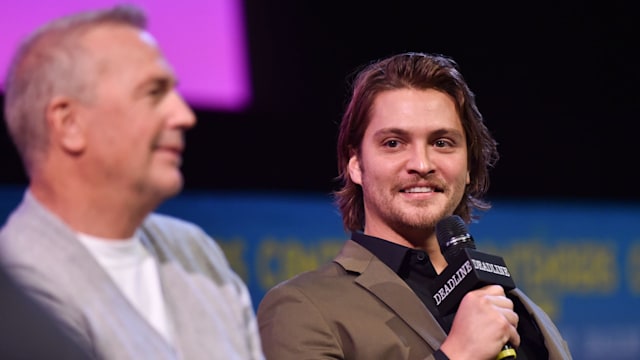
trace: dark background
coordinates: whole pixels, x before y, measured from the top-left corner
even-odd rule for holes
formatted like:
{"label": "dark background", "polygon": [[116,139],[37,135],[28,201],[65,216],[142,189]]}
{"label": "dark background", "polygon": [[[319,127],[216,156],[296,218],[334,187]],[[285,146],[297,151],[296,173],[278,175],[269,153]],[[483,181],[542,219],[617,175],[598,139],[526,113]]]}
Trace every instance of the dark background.
{"label": "dark background", "polygon": [[[636,54],[640,29],[637,13],[629,6],[613,2],[581,3],[508,2],[488,5],[480,2],[388,1],[353,1],[331,2],[298,0],[268,1],[246,0],[245,5],[254,96],[252,107],[240,113],[226,113],[196,108],[200,123],[188,135],[184,166],[186,188],[196,190],[232,190],[328,193],[336,186],[335,144],[337,128],[348,93],[348,78],[358,67],[373,60],[399,52],[414,51],[441,53],[455,58],[476,96],[478,105],[499,144],[501,159],[493,170],[490,198],[540,199],[547,198],[628,201],[640,201],[640,187],[636,178],[639,108],[640,60]],[[0,129],[0,184],[25,184],[27,180],[2,122]]]}

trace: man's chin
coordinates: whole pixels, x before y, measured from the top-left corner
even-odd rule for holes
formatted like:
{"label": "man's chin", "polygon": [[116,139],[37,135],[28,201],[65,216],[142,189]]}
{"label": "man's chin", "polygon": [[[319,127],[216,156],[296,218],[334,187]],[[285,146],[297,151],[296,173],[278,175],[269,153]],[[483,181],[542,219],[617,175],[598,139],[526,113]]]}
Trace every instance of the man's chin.
{"label": "man's chin", "polygon": [[155,191],[161,201],[175,196],[183,190],[184,184],[183,176],[179,173],[171,176],[166,176],[156,182]]}
{"label": "man's chin", "polygon": [[404,217],[403,216],[403,221],[406,227],[416,230],[421,229],[428,229],[433,228],[438,221],[443,217],[444,211],[438,210],[431,210],[421,209],[419,213],[415,212],[411,213],[406,213]]}

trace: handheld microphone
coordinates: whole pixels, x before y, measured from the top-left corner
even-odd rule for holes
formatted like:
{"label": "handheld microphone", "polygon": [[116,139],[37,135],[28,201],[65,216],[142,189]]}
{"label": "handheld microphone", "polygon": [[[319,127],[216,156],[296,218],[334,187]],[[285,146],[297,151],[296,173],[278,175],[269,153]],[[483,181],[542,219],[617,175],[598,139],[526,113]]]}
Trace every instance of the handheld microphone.
{"label": "handheld microphone", "polygon": [[[507,291],[515,288],[515,284],[502,258],[477,251],[475,245],[473,237],[469,234],[465,222],[456,214],[443,219],[436,224],[436,235],[442,252],[448,264],[444,271],[435,279],[432,289],[433,298],[442,316],[450,314],[456,310],[465,294],[470,291],[477,289],[486,285],[495,284],[500,285]],[[517,355],[515,349],[507,342],[495,360],[515,359]]]}

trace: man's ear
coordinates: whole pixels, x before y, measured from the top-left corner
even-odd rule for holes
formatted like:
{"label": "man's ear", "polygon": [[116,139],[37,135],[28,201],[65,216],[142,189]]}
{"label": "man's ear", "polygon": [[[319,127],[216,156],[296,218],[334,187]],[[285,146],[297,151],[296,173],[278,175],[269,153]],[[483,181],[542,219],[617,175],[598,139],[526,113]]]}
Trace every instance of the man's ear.
{"label": "man's ear", "polygon": [[349,174],[351,181],[359,185],[362,185],[362,171],[357,153],[353,152],[349,160],[348,166],[349,172]]}
{"label": "man's ear", "polygon": [[65,151],[76,154],[82,152],[86,145],[86,124],[84,124],[84,119],[79,116],[77,106],[77,102],[70,98],[65,96],[55,96],[49,103],[46,110],[46,118],[51,130],[53,145],[58,146]]}

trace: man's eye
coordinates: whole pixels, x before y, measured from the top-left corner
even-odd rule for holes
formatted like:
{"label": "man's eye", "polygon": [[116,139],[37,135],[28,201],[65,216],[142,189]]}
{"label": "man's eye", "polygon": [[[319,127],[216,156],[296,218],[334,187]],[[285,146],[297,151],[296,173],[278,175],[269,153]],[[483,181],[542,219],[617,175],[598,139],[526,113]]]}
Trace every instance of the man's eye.
{"label": "man's eye", "polygon": [[161,98],[170,91],[171,87],[171,83],[167,80],[161,79],[153,82],[154,83],[149,84],[148,93],[147,93],[150,97],[155,98]]}
{"label": "man's eye", "polygon": [[443,139],[439,139],[434,142],[434,146],[437,147],[447,147],[453,145],[448,141]]}
{"label": "man's eye", "polygon": [[149,95],[155,97],[161,96],[165,92],[165,88],[163,87],[155,87],[151,89],[150,88]]}
{"label": "man's eye", "polygon": [[399,143],[397,140],[389,140],[384,143],[385,146],[390,148],[394,148],[398,147]]}

